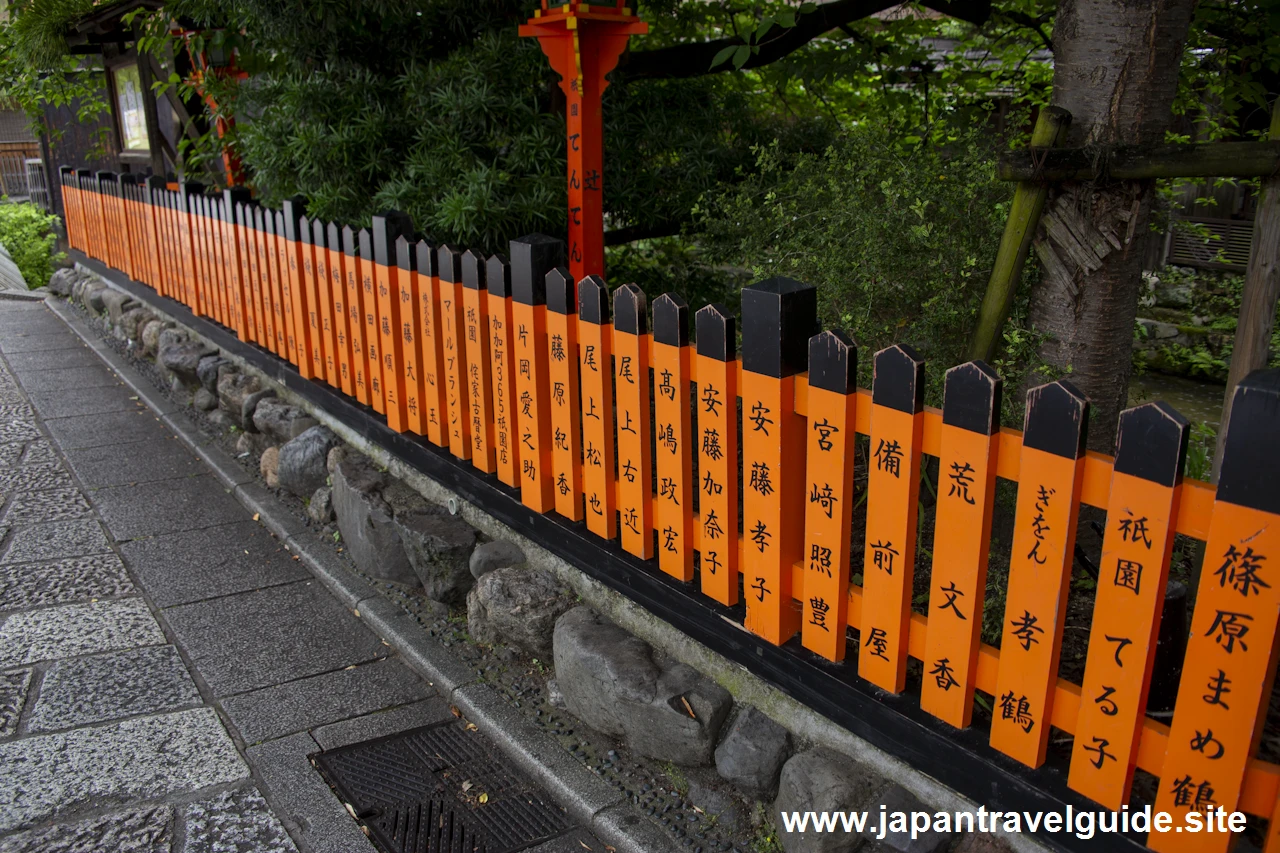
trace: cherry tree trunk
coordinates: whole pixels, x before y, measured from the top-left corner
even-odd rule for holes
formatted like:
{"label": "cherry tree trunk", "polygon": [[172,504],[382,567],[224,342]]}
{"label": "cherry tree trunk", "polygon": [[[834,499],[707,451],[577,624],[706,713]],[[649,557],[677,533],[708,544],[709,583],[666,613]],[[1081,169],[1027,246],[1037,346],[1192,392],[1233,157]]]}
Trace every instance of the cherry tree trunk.
{"label": "cherry tree trunk", "polygon": [[[1151,181],[1064,182],[1052,190],[1034,246],[1044,274],[1032,293],[1030,322],[1045,337],[1039,352],[1048,364],[1064,373],[1092,402],[1095,416],[1089,424],[1089,447],[1108,453],[1112,452],[1118,414],[1126,405],[1131,366],[1132,343],[1153,188]],[[1074,147],[1159,143],[1169,126],[1181,59],[1195,0],[1061,0],[1053,34],[1055,67],[1052,102],[1073,114],[1065,146]]]}

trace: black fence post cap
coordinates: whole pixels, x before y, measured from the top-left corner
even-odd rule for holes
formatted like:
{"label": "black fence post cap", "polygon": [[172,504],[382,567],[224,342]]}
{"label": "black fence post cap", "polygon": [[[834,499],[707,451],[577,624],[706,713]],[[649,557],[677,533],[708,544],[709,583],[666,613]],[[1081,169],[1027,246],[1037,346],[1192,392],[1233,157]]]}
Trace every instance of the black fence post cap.
{"label": "black fence post cap", "polygon": [[400,211],[390,210],[373,215],[371,219],[371,231],[375,263],[389,267],[392,263],[393,245],[397,237],[401,235],[412,237],[413,233],[412,221],[408,215]]}
{"label": "black fence post cap", "polygon": [[358,243],[355,231],[348,225],[343,225],[341,232],[342,246],[345,255],[353,257],[358,253]]}
{"label": "black fence post cap", "polygon": [[611,322],[610,302],[606,285],[604,279],[597,275],[589,275],[580,281],[578,287],[578,297],[579,303],[578,312],[581,320],[598,325],[603,325]]}
{"label": "black fence post cap", "polygon": [[811,388],[818,388],[844,395],[856,393],[857,350],[853,339],[842,330],[827,330],[811,337],[809,343],[808,368],[808,383]]}
{"label": "black fence post cap", "polygon": [[461,258],[461,279],[464,287],[473,290],[483,290],[487,289],[486,276],[486,270],[483,255],[468,249]]}
{"label": "black fence post cap", "polygon": [[745,287],[742,292],[742,364],[745,371],[782,379],[802,372],[806,369],[809,339],[818,332],[816,290],[813,286],[785,277],[773,277]]}
{"label": "black fence post cap", "polygon": [[395,245],[396,251],[397,265],[402,271],[411,272],[416,269],[416,258],[413,245],[408,237],[402,233],[397,237]]}
{"label": "black fence post cap", "polygon": [[431,276],[437,276],[439,268],[438,257],[435,244],[423,238],[416,243],[415,248],[417,259],[417,269],[419,273]]}
{"label": "black fence post cap", "polygon": [[1189,442],[1190,426],[1189,421],[1165,401],[1156,401],[1125,410],[1119,415],[1113,471],[1172,487],[1182,479],[1182,470]]}
{"label": "black fence post cap", "polygon": [[913,348],[905,344],[894,344],[876,353],[873,362],[872,404],[912,414],[923,411],[924,379],[924,362]]}
{"label": "black fence post cap", "polygon": [[735,360],[737,353],[736,330],[736,319],[724,305],[714,303],[701,308],[695,315],[696,339],[696,350],[699,355],[725,362]]}
{"label": "black fence post cap", "polygon": [[974,360],[952,368],[945,373],[944,384],[943,424],[986,435],[994,435],[998,430],[998,421],[1002,397],[1002,380],[994,370],[983,360]]}
{"label": "black fence post cap", "polygon": [[462,252],[444,243],[437,250],[437,254],[439,266],[437,274],[441,280],[450,283],[460,283],[462,278],[461,262]]}
{"label": "black fence post cap", "polygon": [[565,262],[565,246],[563,241],[541,234],[532,234],[510,241],[510,256],[513,296],[516,302],[528,305],[542,305],[546,303],[545,276],[551,270]]}
{"label": "black fence post cap", "polygon": [[1089,404],[1084,395],[1067,380],[1060,380],[1028,390],[1024,422],[1023,447],[1029,447],[1066,458],[1077,459],[1083,455],[1087,436],[1087,421]]}
{"label": "black fence post cap", "polygon": [[486,273],[488,289],[491,294],[504,298],[512,296],[511,283],[511,268],[506,256],[500,253],[496,253],[488,258],[486,265]]}
{"label": "black fence post cap", "polygon": [[566,267],[559,266],[546,273],[545,279],[546,301],[548,311],[562,315],[569,315],[577,312],[575,289],[572,275]]}
{"label": "black fence post cap", "polygon": [[1277,449],[1276,424],[1280,423],[1280,369],[1265,369],[1252,372],[1239,382],[1233,394],[1231,412],[1224,439],[1224,447],[1217,491],[1217,500],[1272,513],[1280,513],[1280,453]]}
{"label": "black fence post cap", "polygon": [[653,302],[652,313],[653,330],[655,342],[670,346],[683,347],[690,343],[688,318],[689,310],[687,301],[679,294],[667,292],[661,295]]}
{"label": "black fence post cap", "polygon": [[643,291],[634,283],[628,283],[617,288],[614,293],[614,326],[618,331],[639,336],[648,332],[647,319],[647,298]]}

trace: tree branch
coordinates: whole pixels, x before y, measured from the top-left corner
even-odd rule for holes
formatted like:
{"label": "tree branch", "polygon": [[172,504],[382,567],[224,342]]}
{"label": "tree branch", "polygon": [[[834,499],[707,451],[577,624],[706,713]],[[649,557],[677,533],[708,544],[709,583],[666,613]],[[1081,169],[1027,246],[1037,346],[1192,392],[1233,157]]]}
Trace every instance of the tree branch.
{"label": "tree branch", "polygon": [[643,239],[672,236],[681,233],[683,225],[679,222],[662,222],[651,225],[635,225],[612,229],[605,232],[604,239],[606,246],[617,246]]}
{"label": "tree branch", "polygon": [[1021,12],[1001,10],[994,13],[998,16],[1002,17],[1011,22],[1032,30],[1038,35],[1047,50],[1054,53],[1054,44],[1043,28],[1044,21]]}
{"label": "tree branch", "polygon": [[[795,26],[784,30],[779,37],[768,39],[744,64],[744,68],[760,67],[782,59],[828,32],[898,5],[894,0],[836,0],[820,5],[811,13],[799,16]],[[657,79],[686,78],[734,70],[732,63],[723,63],[711,69],[711,61],[724,47],[744,45],[744,41],[736,36],[702,42],[683,44],[653,50],[631,52],[622,69],[629,79],[650,78]],[[923,0],[922,5],[946,15],[977,24],[984,23],[991,15],[991,0]]]}

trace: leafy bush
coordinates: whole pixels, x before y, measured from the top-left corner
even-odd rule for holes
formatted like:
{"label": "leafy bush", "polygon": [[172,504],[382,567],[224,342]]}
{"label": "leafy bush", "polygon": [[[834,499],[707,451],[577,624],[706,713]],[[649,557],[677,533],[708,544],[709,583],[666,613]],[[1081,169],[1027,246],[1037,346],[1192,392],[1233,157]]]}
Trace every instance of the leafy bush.
{"label": "leafy bush", "polygon": [[[939,403],[944,370],[964,361],[971,332],[989,276],[1011,196],[1010,187],[996,180],[991,165],[996,141],[977,129],[957,135],[945,149],[916,144],[903,147],[884,129],[866,125],[855,128],[820,155],[787,156],[775,147],[758,149],[758,171],[705,205],[705,246],[713,261],[750,268],[756,277],[786,275],[818,286],[819,312],[824,325],[846,330],[861,345],[860,384],[869,384],[873,352],[896,342],[908,343],[930,362],[927,398]],[[1019,305],[1005,335],[1016,344],[1001,363],[1013,399],[1035,346],[1025,346],[1031,337],[1019,323]]]}
{"label": "leafy bush", "polygon": [[0,245],[6,247],[30,289],[46,285],[56,264],[65,257],[60,253],[55,255],[56,236],[53,230],[58,221],[58,217],[44,213],[41,209],[30,203],[10,204],[0,197]]}

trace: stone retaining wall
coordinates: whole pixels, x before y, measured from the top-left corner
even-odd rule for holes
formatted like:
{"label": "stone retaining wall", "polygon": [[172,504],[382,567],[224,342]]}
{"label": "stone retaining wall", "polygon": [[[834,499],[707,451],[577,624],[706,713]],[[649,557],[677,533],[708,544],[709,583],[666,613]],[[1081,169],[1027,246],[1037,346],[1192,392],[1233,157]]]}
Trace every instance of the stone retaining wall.
{"label": "stone retaining wall", "polygon": [[[154,360],[175,392],[217,424],[239,433],[237,452],[255,459],[266,484],[303,500],[314,523],[332,524],[357,567],[369,577],[415,589],[443,607],[466,608],[471,636],[482,645],[501,641],[555,663],[554,701],[595,730],[620,738],[639,755],[685,767],[711,767],[746,796],[765,803],[776,819],[778,810],[868,809],[971,810],[974,804],[807,708],[576,569],[371,443],[322,410],[315,410],[255,369],[80,268],[55,274],[49,289],[82,305],[135,355]],[[878,841],[838,834],[778,835],[782,850],[797,851],[1041,851],[1043,847],[1026,837],[959,836],[937,833],[913,840],[894,836]],[[688,800],[711,813],[728,808],[717,792],[690,787]]]}

